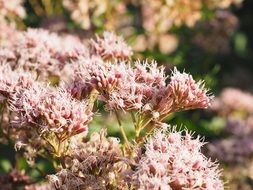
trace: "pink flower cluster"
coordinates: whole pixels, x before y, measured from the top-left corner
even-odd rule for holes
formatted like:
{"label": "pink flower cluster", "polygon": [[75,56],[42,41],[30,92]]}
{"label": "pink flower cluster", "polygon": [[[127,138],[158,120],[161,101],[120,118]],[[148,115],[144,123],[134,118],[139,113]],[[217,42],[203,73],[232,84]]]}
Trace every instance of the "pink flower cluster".
{"label": "pink flower cluster", "polygon": [[210,104],[211,96],[208,95],[206,90],[202,81],[196,82],[191,75],[185,73],[181,73],[175,69],[172,73],[169,83],[166,83],[164,68],[159,66],[154,62],[151,63],[136,61],[133,66],[124,62],[120,62],[116,64],[112,64],[102,61],[100,58],[94,57],[92,59],[80,60],[79,67],[76,72],[77,73],[76,81],[82,81],[86,84],[91,86],[100,92],[100,99],[106,103],[105,107],[108,110],[116,110],[121,109],[127,111],[139,111],[145,113],[156,112],[164,116],[172,112],[190,109],[203,108],[207,108]]}
{"label": "pink flower cluster", "polygon": [[101,56],[105,59],[118,59],[122,60],[127,59],[132,56],[133,53],[131,48],[125,43],[122,37],[119,37],[114,34],[115,33],[108,32],[104,32],[102,38],[99,37],[98,36],[96,42],[95,40],[91,40],[91,50],[93,54]]}
{"label": "pink flower cluster", "polygon": [[175,69],[172,76],[171,75],[171,80],[168,86],[168,90],[171,91],[173,99],[174,104],[176,104],[176,110],[186,109],[201,108],[206,108],[210,106],[210,98],[207,94],[207,90],[204,89],[204,86],[203,81],[195,82],[195,81],[192,77],[192,76],[184,72],[182,73],[178,72],[177,69]]}
{"label": "pink flower cluster", "polygon": [[172,189],[170,190],[180,189],[191,190],[189,189],[204,190],[223,190],[223,184],[220,179],[220,175],[216,164],[207,159],[200,151],[200,149],[204,144],[198,139],[200,138],[194,139],[187,131],[179,132],[174,131],[167,133],[161,129],[155,133],[153,137],[148,140],[145,146],[146,150],[138,165],[137,171],[135,173],[136,181],[137,179],[138,189],[145,190],[159,190]]}
{"label": "pink flower cluster", "polygon": [[[106,137],[106,130],[102,129],[99,133],[96,132],[92,133],[91,137],[89,142],[83,142],[76,138],[72,139],[72,141],[68,158],[65,159],[66,168],[61,170],[55,175],[50,175],[49,179],[53,186],[57,189],[64,189],[64,188],[73,190],[82,189],[113,189],[117,187],[119,188],[121,184],[126,184],[121,176],[120,177],[121,170],[125,170],[126,166],[122,160],[123,156],[120,148],[119,139],[112,137]],[[94,170],[98,172],[93,173]]]}
{"label": "pink flower cluster", "polygon": [[[40,75],[44,77],[48,75],[60,75],[60,71],[64,68],[64,66],[72,60],[77,58],[78,56],[82,56],[87,54],[87,50],[78,39],[70,36],[64,37],[60,37],[55,33],[49,33],[48,31],[41,29],[28,29],[27,31],[21,32],[17,35],[16,39],[13,43],[8,46],[9,56],[1,56],[1,60],[8,60],[16,67],[21,67],[26,70],[30,70],[35,71]],[[0,51],[2,55],[6,51],[3,47]]]}
{"label": "pink flower cluster", "polygon": [[215,110],[227,115],[228,114],[234,111],[240,111],[249,113],[253,113],[253,95],[249,93],[243,91],[239,89],[233,88],[227,88],[223,90],[220,96],[220,98],[215,99],[214,103],[211,108],[214,110]]}
{"label": "pink flower cluster", "polygon": [[[23,149],[23,154],[31,165],[35,164],[35,157],[40,155],[57,164],[57,173],[48,177],[55,189],[77,190],[82,189],[173,189],[222,190],[223,186],[217,166],[201,154],[200,149],[203,144],[198,138],[194,140],[188,132],[178,132],[174,130],[167,134],[165,129],[156,132],[153,138],[147,141],[143,148],[142,143],[154,128],[162,126],[161,121],[173,112],[198,108],[205,108],[209,106],[211,98],[204,87],[203,82],[196,82],[189,73],[181,73],[175,68],[170,77],[166,77],[164,68],[158,66],[157,62],[137,61],[132,64],[128,62],[131,58],[132,53],[131,49],[123,40],[112,33],[105,32],[103,37],[91,42],[87,48],[71,37],[60,37],[56,34],[41,30],[29,29],[24,32],[18,32],[16,40],[0,49],[0,103],[2,115],[8,118],[0,129],[3,134],[16,142],[15,149]],[[132,112],[133,124],[135,128],[136,144],[129,141],[117,113],[121,132],[126,144],[120,144],[116,137],[107,137],[105,130],[93,134],[87,139],[88,125],[92,120],[97,100],[104,101],[106,110]],[[53,81],[55,74],[58,81]],[[52,82],[46,84],[45,80]],[[165,128],[170,128],[166,124]],[[144,137],[140,132],[144,132]],[[43,188],[48,188],[47,184]],[[64,81],[65,77],[69,79]]]}
{"label": "pink flower cluster", "polygon": [[253,95],[250,93],[236,88],[228,87],[224,88],[219,97],[216,98],[211,108],[212,113],[220,120],[223,121],[223,125],[220,124],[223,129],[221,134],[225,136],[221,139],[218,139],[211,141],[206,150],[207,155],[228,163],[241,163],[245,162],[252,157],[253,153],[253,144],[252,140],[253,134],[253,116],[252,118],[253,110]]}
{"label": "pink flower cluster", "polygon": [[16,70],[15,72],[13,71],[8,63],[3,63],[1,64],[0,65],[0,95],[8,99],[8,98],[12,98],[12,97],[16,91],[24,89],[29,87],[34,84],[35,77],[30,73],[25,72],[21,69]]}
{"label": "pink flower cluster", "polygon": [[195,29],[196,31],[193,37],[193,42],[197,45],[202,48],[206,51],[208,51],[212,53],[228,53],[230,50],[230,41],[231,37],[237,29],[239,24],[238,18],[232,13],[230,11],[226,10],[218,10],[214,12],[214,15],[212,19],[207,21],[202,21],[198,23]]}
{"label": "pink flower cluster", "polygon": [[62,140],[79,133],[83,132],[87,133],[88,131],[87,124],[91,121],[93,116],[92,112],[87,109],[88,105],[86,101],[78,101],[72,98],[70,94],[65,90],[60,88],[56,89],[44,85],[39,83],[35,83],[31,88],[26,89],[16,92],[12,98],[11,103],[13,111],[17,112],[19,118],[19,122],[23,123],[24,122],[33,125],[37,125],[41,131],[45,131],[49,130],[50,131],[56,133],[58,138]]}
{"label": "pink flower cluster", "polygon": [[94,88],[100,92],[103,93],[109,92],[119,86],[122,77],[122,71],[125,71],[127,66],[124,63],[120,64],[112,64],[108,62],[104,62],[101,58],[102,57],[92,56],[94,57],[86,58],[86,57],[79,59],[79,63],[76,64],[80,67],[75,71],[76,75],[76,81],[82,81],[89,84]]}

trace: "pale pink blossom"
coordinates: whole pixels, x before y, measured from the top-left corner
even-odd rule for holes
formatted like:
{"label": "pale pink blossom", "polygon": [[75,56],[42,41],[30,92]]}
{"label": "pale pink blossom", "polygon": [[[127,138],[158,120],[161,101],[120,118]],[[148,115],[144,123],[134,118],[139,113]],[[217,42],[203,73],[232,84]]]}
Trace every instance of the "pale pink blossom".
{"label": "pale pink blossom", "polygon": [[16,27],[14,23],[0,23],[0,41],[1,47],[11,47],[13,43],[17,40],[18,34],[19,36],[20,31],[16,29]]}
{"label": "pale pink blossom", "polygon": [[1,47],[0,50],[0,61],[3,65],[4,62],[4,64],[8,64],[13,67],[17,64],[15,63],[17,58],[16,57],[15,53],[10,49],[6,47]]}
{"label": "pale pink blossom", "polygon": [[17,114],[21,123],[25,122],[31,125],[35,125],[42,131],[50,131],[55,133],[59,135],[58,138],[63,139],[67,138],[76,134],[84,132],[86,134],[88,130],[87,125],[92,119],[93,113],[86,109],[88,105],[86,101],[78,101],[72,98],[70,94],[65,90],[60,88],[56,89],[38,83],[30,88],[17,92],[13,98],[11,102],[13,109]]}
{"label": "pale pink blossom", "polygon": [[174,70],[172,75],[170,78],[170,82],[168,86],[172,93],[173,100],[176,105],[177,108],[178,106],[178,109],[185,109],[202,108],[206,108],[211,105],[210,104],[210,98],[207,94],[207,90],[204,87],[203,81],[199,81],[197,82],[193,79],[191,75],[186,73],[185,72],[181,73],[175,69]]}
{"label": "pale pink blossom", "polygon": [[138,61],[135,62],[133,67],[126,67],[126,69],[120,69],[122,74],[122,79],[120,84],[118,88],[111,92],[107,101],[106,108],[110,110],[111,109],[135,110],[141,111],[140,109],[145,108],[142,111],[149,111],[151,109],[145,110],[148,107],[151,100],[160,89],[165,86],[165,82],[166,78],[164,72],[164,68],[158,66],[156,62],[148,63],[147,61],[143,62]]}
{"label": "pale pink blossom", "polygon": [[220,174],[217,164],[212,162],[203,155],[200,150],[203,145],[199,138],[193,139],[191,135],[187,131],[177,132],[174,129],[170,132],[165,132],[163,128],[162,130],[156,131],[153,137],[148,140],[145,145],[145,152],[140,161],[134,175],[138,185],[138,189],[149,190],[153,189],[157,190],[164,189],[183,189],[188,190],[192,189],[201,190],[223,190],[223,184],[220,178]]}
{"label": "pale pink blossom", "polygon": [[147,63],[147,61],[141,62],[140,61],[134,62],[133,66],[124,62],[120,62],[116,64],[112,64],[104,61],[98,57],[87,58],[79,59],[79,68],[75,71],[76,75],[76,81],[80,81],[84,84],[88,84],[97,90],[100,94],[99,98],[106,103],[105,106],[107,110],[121,109],[127,111],[135,111],[150,112],[154,111],[161,115],[165,115],[174,112],[184,110],[200,108],[206,108],[209,106],[212,97],[208,95],[208,91],[205,89],[202,81],[196,82],[191,75],[184,72],[180,73],[177,69],[174,69],[168,83],[166,84],[167,77],[165,75],[163,67],[159,67],[156,62]]}
{"label": "pale pink blossom", "polygon": [[185,72],[181,73],[175,68],[168,84],[166,86],[166,78],[164,74],[163,68],[159,68],[156,64],[150,65],[146,63],[143,64],[137,63],[136,66],[131,69],[130,72],[123,72],[128,75],[127,80],[122,80],[122,85],[118,88],[110,93],[107,105],[106,105],[108,109],[112,109],[137,110],[145,112],[154,111],[159,113],[159,115],[165,115],[173,112],[191,109],[202,108],[207,108],[210,104],[212,98],[204,87],[203,81],[196,82],[190,74],[186,74]]}
{"label": "pale pink blossom", "polygon": [[106,62],[104,62],[101,58],[96,56],[91,56],[93,57],[80,57],[79,62],[77,63],[79,68],[76,71],[76,81],[80,80],[83,82],[89,83],[94,88],[102,93],[107,93],[114,89],[120,85],[120,81],[124,74],[124,70],[125,72],[128,66],[124,63],[117,64],[113,64]]}
{"label": "pale pink blossom", "polygon": [[55,75],[60,76],[62,70],[66,64],[76,59],[80,56],[85,56],[89,54],[86,48],[78,39],[71,36],[62,37],[57,35],[56,33],[51,33],[46,30],[40,29],[29,29],[26,31],[18,33],[15,41],[12,42],[8,47],[8,51],[5,56],[4,52],[0,54],[0,60],[8,58],[11,55],[15,55],[11,63],[16,67],[21,67],[25,70],[31,71],[36,71],[41,78],[45,78],[49,75]]}
{"label": "pale pink blossom", "polygon": [[170,78],[170,81],[167,86],[160,91],[155,98],[154,102],[155,108],[160,114],[166,114],[178,111],[193,109],[202,108],[206,108],[210,106],[210,101],[211,103],[212,96],[208,94],[208,90],[205,89],[203,81],[200,81],[196,82],[190,74],[184,73],[186,72],[181,73],[175,68]]}
{"label": "pale pink blossom", "polygon": [[34,75],[32,75],[32,73],[25,72],[21,69],[17,69],[16,71],[13,71],[8,63],[3,62],[3,63],[0,64],[0,94],[6,98],[12,98],[13,95],[16,91],[24,89],[29,87],[34,83],[35,79]]}
{"label": "pale pink blossom", "polygon": [[98,35],[96,40],[91,40],[91,52],[94,54],[99,55],[105,59],[115,59],[122,60],[129,59],[132,55],[133,53],[131,47],[127,45],[124,41],[122,37],[116,36],[114,33],[110,32],[104,32],[102,37],[98,37]]}
{"label": "pale pink blossom", "polygon": [[226,115],[236,111],[241,111],[247,113],[253,113],[253,95],[248,92],[243,91],[239,89],[230,87],[231,88],[225,88],[221,93],[220,97],[216,98],[211,108],[214,110]]}

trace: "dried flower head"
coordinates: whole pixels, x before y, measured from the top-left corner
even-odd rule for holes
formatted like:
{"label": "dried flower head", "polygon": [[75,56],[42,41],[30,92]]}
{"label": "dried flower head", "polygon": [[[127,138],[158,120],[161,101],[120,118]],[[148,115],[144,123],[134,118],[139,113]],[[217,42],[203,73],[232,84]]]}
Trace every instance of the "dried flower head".
{"label": "dried flower head", "polygon": [[67,168],[62,170],[55,175],[49,176],[49,179],[54,186],[58,189],[63,189],[65,188],[70,190],[85,189],[103,189],[114,188],[118,187],[122,183],[124,183],[120,175],[120,171],[124,168],[125,164],[121,160],[122,154],[119,143],[118,139],[111,137],[107,138],[105,130],[102,129],[99,133],[93,133],[90,138],[90,141],[86,143],[78,141],[70,143],[69,153],[69,157],[65,159]]}
{"label": "dried flower head", "polygon": [[147,190],[154,189],[195,189],[200,190],[204,189],[209,190],[217,190],[215,189],[223,190],[223,184],[220,178],[220,173],[217,164],[213,163],[204,156],[200,151],[200,149],[203,145],[199,138],[195,139],[186,131],[182,132],[177,132],[173,130],[171,132],[167,133],[163,130],[156,131],[153,137],[149,139],[145,145],[146,150],[139,163],[134,175],[134,179],[136,179],[138,189],[143,189]]}

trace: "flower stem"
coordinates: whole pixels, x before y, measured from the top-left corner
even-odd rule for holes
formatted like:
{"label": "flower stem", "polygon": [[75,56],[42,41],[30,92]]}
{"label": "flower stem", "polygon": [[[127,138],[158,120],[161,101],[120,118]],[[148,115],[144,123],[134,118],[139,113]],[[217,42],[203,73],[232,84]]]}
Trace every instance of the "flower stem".
{"label": "flower stem", "polygon": [[129,148],[129,142],[124,129],[120,120],[120,119],[119,115],[117,111],[115,111],[115,113],[119,126],[121,133],[123,137],[124,141]]}

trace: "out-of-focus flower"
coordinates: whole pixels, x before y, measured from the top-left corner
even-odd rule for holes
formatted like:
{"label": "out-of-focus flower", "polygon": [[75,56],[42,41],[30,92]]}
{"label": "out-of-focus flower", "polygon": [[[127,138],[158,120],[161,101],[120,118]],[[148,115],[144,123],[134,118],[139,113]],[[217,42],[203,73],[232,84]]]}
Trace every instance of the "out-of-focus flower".
{"label": "out-of-focus flower", "polygon": [[176,0],[178,1],[174,1],[169,10],[169,18],[174,21],[173,22],[176,26],[180,26],[184,24],[190,27],[193,27],[197,21],[201,18],[201,10],[202,6],[201,1],[197,0],[193,2],[192,1],[184,0]]}
{"label": "out-of-focus flower", "polygon": [[[8,47],[10,51],[12,51],[15,56],[15,59],[12,64],[16,67],[21,67],[25,70],[35,70],[41,78],[45,77],[49,75],[60,75],[61,71],[67,63],[75,59],[79,56],[84,56],[88,55],[88,51],[77,38],[71,37],[70,36],[62,37],[59,36],[55,33],[49,33],[48,31],[40,29],[28,29],[27,31],[19,33],[15,41]],[[0,59],[4,59],[7,55],[1,55]]]}
{"label": "out-of-focus flower", "polygon": [[158,44],[159,48],[162,53],[167,54],[171,53],[177,49],[179,41],[177,37],[175,35],[171,34],[167,34],[159,36],[159,40]]}
{"label": "out-of-focus flower", "polygon": [[186,0],[180,0],[174,1],[176,0],[166,1],[161,1],[151,0],[153,1],[142,0],[141,3],[142,7],[143,25],[146,30],[150,32],[154,32],[155,31],[160,33],[164,33],[168,31],[173,25],[179,26],[184,25],[186,25],[190,27],[194,26],[197,21],[201,18],[201,12],[202,4],[201,0],[194,1],[194,2]]}
{"label": "out-of-focus flower", "polygon": [[252,116],[246,117],[241,118],[238,116],[231,115],[226,118],[226,127],[224,128],[224,132],[227,134],[237,136],[243,137],[241,136],[246,136],[253,132],[253,118]]}
{"label": "out-of-focus flower", "polygon": [[252,114],[253,112],[253,95],[249,93],[241,91],[240,89],[232,88],[225,88],[222,92],[219,98],[215,99],[214,103],[211,108],[214,111],[216,111],[222,114],[223,115],[228,115],[237,111],[237,112],[241,112],[245,114]]}
{"label": "out-of-focus flower", "polygon": [[9,47],[16,41],[20,31],[17,30],[15,26],[15,24],[11,23],[7,24],[9,23],[0,23],[0,46],[3,47]]}
{"label": "out-of-focus flower", "polygon": [[253,165],[252,160],[247,160],[240,164],[233,164],[228,167],[224,167],[223,174],[225,178],[225,180],[229,182],[230,183],[227,183],[226,187],[231,190],[236,190],[240,189],[247,190],[251,190],[252,188],[251,184],[252,174],[252,169]]}
{"label": "out-of-focus flower", "polygon": [[20,17],[20,18],[24,18],[26,15],[24,7],[22,6],[23,2],[23,0],[10,0],[12,1],[5,0],[1,0],[0,3],[0,21],[1,23],[3,19],[4,20],[13,16]]}
{"label": "out-of-focus flower", "polygon": [[216,10],[214,17],[209,21],[203,21],[198,23],[196,27],[196,33],[193,37],[193,42],[202,48],[203,48],[207,51],[214,53],[226,53],[230,51],[230,38],[237,28],[238,24],[238,20],[237,17],[230,12],[225,10],[218,10],[217,12]]}
{"label": "out-of-focus flower", "polygon": [[253,108],[252,106],[253,102],[253,98],[252,94],[245,92],[235,88],[225,88],[222,92],[220,96],[214,100],[214,103],[211,107],[211,111],[217,114],[221,117],[226,121],[226,125],[223,131],[224,134],[226,134],[226,138],[221,139],[217,139],[213,141],[208,145],[206,150],[206,154],[225,162],[232,163],[241,163],[252,156],[253,152],[253,143],[252,139],[253,133],[253,116],[252,118]]}
{"label": "out-of-focus flower", "polygon": [[16,169],[13,169],[10,173],[3,175],[0,176],[0,182],[1,188],[5,189],[6,190],[11,190],[16,187],[14,186],[21,183],[27,183],[31,182],[31,178],[24,173],[24,171],[20,171]]}
{"label": "out-of-focus flower", "polygon": [[46,184],[38,184],[32,185],[28,185],[24,187],[24,190],[52,190],[53,188],[50,184],[44,183]]}
{"label": "out-of-focus flower", "polygon": [[132,48],[125,43],[122,37],[116,36],[114,33],[110,32],[104,32],[102,38],[101,38],[97,36],[97,37],[96,41],[92,40],[91,41],[91,53],[95,54],[93,55],[98,55],[104,58],[105,59],[110,59],[123,60],[128,59],[132,56],[133,52],[132,53]]}
{"label": "out-of-focus flower", "polygon": [[220,178],[220,173],[217,164],[213,163],[202,154],[200,150],[203,145],[199,138],[195,139],[186,131],[182,132],[178,132],[174,131],[167,133],[163,130],[155,132],[154,136],[147,141],[145,145],[145,152],[140,161],[134,174],[135,183],[139,189],[147,190],[152,189],[158,190],[159,189],[196,189],[200,190],[204,189],[209,190],[224,190],[223,183]]}
{"label": "out-of-focus flower", "polygon": [[206,149],[207,155],[208,155],[221,161],[233,163],[243,162],[248,158],[252,157],[253,153],[253,144],[252,137],[253,139],[253,135],[252,133],[247,135],[241,136],[232,136],[228,138],[223,139],[214,141],[208,144],[207,147],[207,151]]}
{"label": "out-of-focus flower", "polygon": [[211,8],[219,8],[224,9],[230,7],[231,5],[235,5],[238,6],[242,4],[243,0],[204,0],[204,1],[210,9]]}
{"label": "out-of-focus flower", "polygon": [[90,141],[86,143],[78,141],[70,143],[69,153],[69,157],[64,160],[67,168],[62,170],[55,175],[50,175],[49,179],[54,186],[58,189],[67,189],[71,190],[84,189],[101,189],[116,188],[120,186],[123,181],[120,176],[121,170],[125,168],[125,164],[122,161],[122,154],[119,143],[118,139],[111,137],[107,138],[105,130],[102,129],[99,133],[93,133],[90,138]]}
{"label": "out-of-focus flower", "polygon": [[68,0],[64,0],[63,3],[64,7],[70,11],[71,11],[71,16],[73,20],[80,24],[82,28],[87,29],[89,29],[91,26],[91,21],[90,14],[91,10],[96,17],[98,17],[104,13],[105,13],[108,7],[108,2],[104,0],[100,1],[96,0],[95,1],[89,0],[74,0],[76,1]]}
{"label": "out-of-focus flower", "polygon": [[[86,29],[86,30],[91,29],[93,25],[97,26],[98,22],[94,22],[95,19],[103,22],[105,29],[109,30],[121,28],[122,24],[121,22],[125,23],[125,20],[128,20],[126,14],[125,16],[127,2],[115,0],[110,1],[104,0],[64,0],[63,3],[64,8],[65,8],[70,12],[72,20],[79,24],[81,28]],[[122,19],[114,19],[117,18],[119,17]]]}
{"label": "out-of-focus flower", "polygon": [[0,93],[3,97],[8,98],[12,98],[12,97],[16,91],[25,89],[32,86],[35,80],[35,78],[32,74],[32,73],[25,72],[21,69],[17,69],[16,71],[13,71],[8,63],[1,63],[0,66]]}
{"label": "out-of-focus flower", "polygon": [[[252,157],[253,153],[253,143],[252,139],[253,133],[253,121],[252,114],[243,109],[239,106],[237,110],[232,103],[233,106],[231,107],[225,104],[219,104],[220,107],[216,106],[216,110],[223,117],[226,122],[226,125],[223,131],[224,134],[226,134],[226,138],[218,139],[211,141],[206,150],[206,154],[214,158],[217,158],[222,161],[230,163],[241,163],[248,159]],[[238,91],[244,95],[244,93],[238,90]],[[242,97],[244,96],[239,96]]]}
{"label": "out-of-focus flower", "polygon": [[169,54],[173,52],[177,49],[179,41],[179,40],[176,35],[167,33],[165,34],[154,34],[138,35],[135,40],[133,46],[133,50],[138,52],[142,52],[146,50],[151,50],[157,47],[161,52],[165,54]]}

